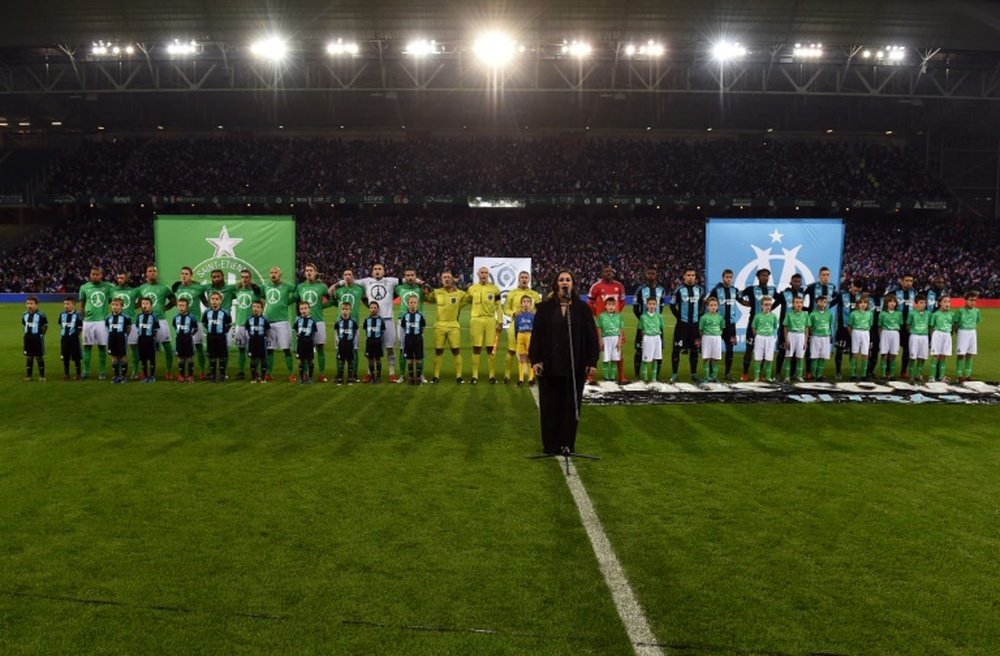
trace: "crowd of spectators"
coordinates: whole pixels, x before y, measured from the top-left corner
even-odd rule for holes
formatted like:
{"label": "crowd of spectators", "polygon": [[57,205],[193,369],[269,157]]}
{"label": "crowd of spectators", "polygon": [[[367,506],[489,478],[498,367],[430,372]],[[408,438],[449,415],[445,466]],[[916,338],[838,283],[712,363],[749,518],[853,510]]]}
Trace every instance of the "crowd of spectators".
{"label": "crowd of spectators", "polygon": [[327,195],[343,193],[382,194],[643,194],[687,197],[722,196],[765,198],[948,198],[947,188],[925,171],[921,161],[903,147],[842,141],[790,141],[774,139],[696,141],[552,138],[524,139],[454,138],[378,140],[233,136],[214,138],[113,139],[80,144],[52,162],[44,191],[85,197],[127,195]]}
{"label": "crowd of spectators", "polygon": [[[316,264],[328,282],[337,279],[345,268],[353,268],[357,276],[369,275],[372,263],[383,262],[390,275],[402,275],[404,266],[415,266],[419,275],[431,279],[446,266],[469,283],[474,256],[532,257],[535,285],[546,287],[559,267],[569,267],[587,284],[596,280],[601,264],[610,263],[630,290],[640,283],[645,267],[651,263],[662,272],[661,282],[672,289],[678,285],[685,266],[704,271],[704,222],[701,218],[627,215],[602,216],[563,211],[546,214],[503,212],[499,214],[472,211],[439,213],[411,210],[403,214],[351,213],[297,218],[297,276],[308,261]],[[980,290],[988,297],[1000,297],[1000,229],[989,220],[903,217],[848,219],[842,279],[860,277],[874,293],[895,282],[903,272],[912,272],[920,286],[926,286],[932,276],[943,275],[952,291]],[[147,264],[153,261],[153,219],[92,217],[72,218],[0,254],[0,292],[50,292],[78,290],[93,263],[110,272],[126,271],[139,284]],[[175,280],[177,272],[162,272],[164,281]]]}

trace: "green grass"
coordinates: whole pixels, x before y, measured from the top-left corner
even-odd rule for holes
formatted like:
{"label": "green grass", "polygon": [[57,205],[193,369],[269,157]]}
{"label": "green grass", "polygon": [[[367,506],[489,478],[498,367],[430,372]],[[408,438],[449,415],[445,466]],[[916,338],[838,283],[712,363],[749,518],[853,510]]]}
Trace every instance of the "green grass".
{"label": "green grass", "polygon": [[[523,460],[538,448],[536,408],[527,391],[505,386],[455,386],[448,357],[440,386],[271,386],[62,383],[55,334],[48,337],[50,383],[21,383],[19,306],[0,308],[0,391],[5,415],[0,435],[0,653],[467,653],[622,654],[632,653],[568,491],[552,464]],[[586,408],[580,444],[605,459],[580,465],[581,474],[659,640],[693,653],[989,654],[1000,644],[994,599],[1000,598],[995,464],[1000,454],[993,436],[998,410],[988,407],[912,407],[847,405],[830,407],[773,405]],[[1000,312],[985,313],[976,377],[1000,379]]]}

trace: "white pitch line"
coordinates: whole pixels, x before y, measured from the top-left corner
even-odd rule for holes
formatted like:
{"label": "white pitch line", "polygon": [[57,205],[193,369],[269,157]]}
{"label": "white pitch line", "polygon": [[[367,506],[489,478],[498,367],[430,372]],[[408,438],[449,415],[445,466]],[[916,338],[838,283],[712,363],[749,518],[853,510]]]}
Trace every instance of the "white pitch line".
{"label": "white pitch line", "polygon": [[[568,474],[564,469],[560,458],[553,458],[563,474],[574,500],[598,561],[600,570],[611,593],[615,607],[624,625],[634,650],[637,656],[662,656],[662,652],[645,614],[627,579],[623,569],[598,516],[591,500],[581,480],[577,474],[574,464],[570,460]],[[532,387],[531,392],[538,406],[538,394],[537,387]]]}

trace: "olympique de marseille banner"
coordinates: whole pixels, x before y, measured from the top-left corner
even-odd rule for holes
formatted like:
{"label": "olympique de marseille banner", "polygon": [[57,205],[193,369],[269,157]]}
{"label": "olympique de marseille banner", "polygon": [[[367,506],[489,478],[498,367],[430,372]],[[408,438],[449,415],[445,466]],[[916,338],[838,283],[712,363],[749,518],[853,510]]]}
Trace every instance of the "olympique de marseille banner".
{"label": "olympique de marseille banner", "polygon": [[[471,279],[473,283],[478,282],[477,271],[484,266],[489,269],[491,280],[501,291],[501,298],[505,300],[507,293],[518,286],[518,276],[521,271],[526,271],[531,274],[531,258],[517,257],[485,257],[475,256]],[[508,320],[505,316],[504,327],[508,325]]]}
{"label": "olympique de marseille banner", "polygon": [[222,271],[228,284],[237,284],[242,269],[250,269],[254,283],[260,284],[268,279],[270,267],[277,266],[282,269],[284,281],[295,282],[295,224],[292,216],[208,215],[161,215],[156,218],[154,230],[156,258],[162,281],[176,280],[182,266],[192,267],[195,282],[210,283],[212,270],[218,269]]}
{"label": "olympique de marseille banner", "polygon": [[[831,283],[839,287],[843,253],[844,227],[842,219],[771,219],[755,218],[745,219],[709,218],[706,229],[706,293],[722,280],[722,272],[728,268],[734,271],[734,287],[740,290],[757,283],[756,272],[764,267],[771,271],[770,284],[775,286],[779,293],[788,287],[792,274],[801,273],[803,288],[817,280],[820,267],[827,266],[831,271]],[[740,316],[737,326],[738,343],[737,350],[744,350],[746,329],[749,321],[750,308],[739,306]]]}

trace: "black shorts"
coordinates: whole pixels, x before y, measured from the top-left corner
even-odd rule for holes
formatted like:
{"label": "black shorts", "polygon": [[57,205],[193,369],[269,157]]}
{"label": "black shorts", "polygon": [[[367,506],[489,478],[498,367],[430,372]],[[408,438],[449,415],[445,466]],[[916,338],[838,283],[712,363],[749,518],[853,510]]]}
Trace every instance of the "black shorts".
{"label": "black shorts", "polygon": [[366,357],[377,359],[383,357],[383,343],[381,338],[369,338],[366,340],[365,351]]}
{"label": "black shorts", "polygon": [[724,327],[722,334],[723,348],[727,350],[732,349],[737,335],[736,326],[732,324]]}
{"label": "black shorts", "polygon": [[208,357],[214,359],[221,359],[226,357],[228,353],[227,335],[223,334],[207,334],[205,337]]}
{"label": "black shorts", "polygon": [[308,360],[313,358],[314,356],[315,345],[312,337],[307,337],[299,336],[296,341],[296,356],[302,360]]}
{"label": "black shorts", "polygon": [[635,346],[635,350],[636,358],[640,358],[642,349],[642,335],[641,331],[637,328],[635,332],[635,337],[633,343]]}
{"label": "black shorts", "polygon": [[673,345],[675,349],[687,350],[694,349],[696,344],[700,339],[698,324],[689,322],[678,322],[674,330]]}
{"label": "black shorts", "polygon": [[337,359],[343,361],[353,361],[355,352],[354,349],[354,339],[342,339],[338,341],[337,348]]}
{"label": "black shorts", "polygon": [[156,349],[156,344],[154,336],[146,336],[140,335],[138,338],[137,347],[140,360],[151,360],[155,359]]}
{"label": "black shorts", "polygon": [[42,335],[32,334],[25,334],[23,342],[24,351],[24,355],[28,357],[42,357],[44,354],[44,345]]}
{"label": "black shorts", "polygon": [[126,357],[127,353],[127,338],[125,334],[120,332],[109,332],[108,337],[108,353],[113,357],[119,358]]}
{"label": "black shorts", "polygon": [[73,361],[77,361],[81,360],[81,346],[79,334],[67,336],[61,337],[61,356],[63,360]]}
{"label": "black shorts", "polygon": [[747,326],[745,334],[746,352],[749,352],[752,356],[752,351],[754,343],[755,332],[752,327],[752,318],[748,326]]}
{"label": "black shorts", "polygon": [[835,347],[842,351],[850,349],[850,333],[847,327],[841,327],[837,329],[836,336]]}
{"label": "black shorts", "polygon": [[185,333],[176,335],[175,351],[178,358],[189,358],[193,356],[194,352],[193,336]]}
{"label": "black shorts", "polygon": [[248,351],[251,358],[262,359],[267,356],[267,341],[265,336],[261,335],[259,336],[250,336],[248,340]]}
{"label": "black shorts", "polygon": [[422,360],[424,353],[423,335],[404,335],[403,354],[405,360]]}

